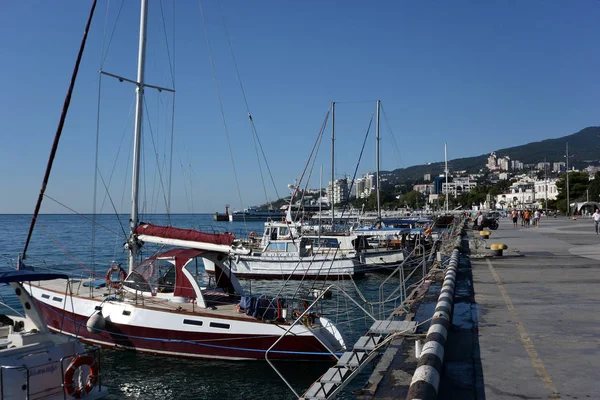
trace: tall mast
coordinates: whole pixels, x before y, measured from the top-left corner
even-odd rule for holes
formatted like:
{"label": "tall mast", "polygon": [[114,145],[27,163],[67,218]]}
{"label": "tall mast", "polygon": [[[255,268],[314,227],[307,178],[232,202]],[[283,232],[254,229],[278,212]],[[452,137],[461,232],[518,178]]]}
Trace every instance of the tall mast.
{"label": "tall mast", "polygon": [[378,222],[382,221],[381,220],[381,216],[380,193],[380,162],[379,158],[380,152],[380,100],[377,100],[377,104],[376,127],[376,186],[377,200]]}
{"label": "tall mast", "polygon": [[143,117],[144,76],[145,68],[146,42],[147,14],[148,0],[141,0],[140,28],[139,41],[136,99],[134,141],[134,147],[132,177],[132,189],[129,245],[128,270],[131,274],[135,265],[139,245],[134,239],[134,233],[138,223],[139,189],[140,148]]}
{"label": "tall mast", "polygon": [[568,145],[568,141],[566,144],[566,189],[567,209],[567,216],[570,217],[570,208],[569,187],[569,158]]}
{"label": "tall mast", "polygon": [[334,150],[335,148],[335,102],[332,102],[331,108],[332,110],[332,135],[331,158],[331,197],[330,201],[331,207],[332,229],[334,231],[334,188],[335,174],[334,176],[335,160],[334,156],[335,154]]}
{"label": "tall mast", "polygon": [[448,212],[449,202],[448,196],[449,196],[448,180],[448,176],[449,170],[448,172],[447,152],[447,145],[445,142],[444,147],[445,167],[445,171],[444,169],[445,175],[446,186],[445,203],[445,209],[446,213]]}

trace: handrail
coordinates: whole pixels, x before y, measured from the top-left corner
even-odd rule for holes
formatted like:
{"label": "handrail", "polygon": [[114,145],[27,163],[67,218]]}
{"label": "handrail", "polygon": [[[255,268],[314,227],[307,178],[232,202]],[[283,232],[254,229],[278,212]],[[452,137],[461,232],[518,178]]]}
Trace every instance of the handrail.
{"label": "handrail", "polygon": [[[286,384],[298,399],[300,397],[291,385],[268,358],[269,353],[292,329],[309,311],[313,306],[317,304],[330,289],[335,288],[338,290],[348,298],[367,315],[375,321],[377,319],[366,310],[351,296],[343,289],[339,286],[335,284],[331,284],[317,296],[317,297],[296,319],[289,327],[265,352],[265,359],[278,375]],[[328,346],[323,343],[317,336],[314,336],[333,357],[339,359],[335,353],[330,350]]]}

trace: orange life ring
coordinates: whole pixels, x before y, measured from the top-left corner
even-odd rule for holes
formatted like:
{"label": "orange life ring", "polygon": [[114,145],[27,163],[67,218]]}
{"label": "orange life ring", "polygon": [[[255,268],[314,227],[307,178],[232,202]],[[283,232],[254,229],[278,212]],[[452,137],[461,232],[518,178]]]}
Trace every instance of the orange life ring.
{"label": "orange life ring", "polygon": [[[87,396],[94,388],[98,381],[99,375],[99,367],[97,361],[93,357],[85,355],[87,356],[78,356],[72,360],[67,369],[64,378],[63,385],[67,394],[77,399]],[[75,372],[86,364],[90,369],[90,373],[87,378],[85,385],[81,386],[75,386],[74,377]]]}
{"label": "orange life ring", "polygon": [[[125,281],[127,275],[124,269],[119,265],[114,265],[108,269],[105,279],[107,285],[113,288],[119,288],[121,284]],[[119,272],[121,276],[121,280],[119,281],[113,281],[112,278],[112,274],[117,271]]]}
{"label": "orange life ring", "polygon": [[248,238],[251,239],[259,238],[258,237],[258,235],[256,231],[252,231],[248,234]]}

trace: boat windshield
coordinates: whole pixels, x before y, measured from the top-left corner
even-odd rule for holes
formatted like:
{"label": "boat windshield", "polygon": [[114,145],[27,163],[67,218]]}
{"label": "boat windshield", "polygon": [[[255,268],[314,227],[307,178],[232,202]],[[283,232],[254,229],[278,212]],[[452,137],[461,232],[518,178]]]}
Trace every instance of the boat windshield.
{"label": "boat windshield", "polygon": [[129,275],[124,283],[125,286],[138,291],[155,293],[157,292],[173,292],[175,284],[175,266],[169,260],[159,259],[147,259],[137,266],[135,270]]}

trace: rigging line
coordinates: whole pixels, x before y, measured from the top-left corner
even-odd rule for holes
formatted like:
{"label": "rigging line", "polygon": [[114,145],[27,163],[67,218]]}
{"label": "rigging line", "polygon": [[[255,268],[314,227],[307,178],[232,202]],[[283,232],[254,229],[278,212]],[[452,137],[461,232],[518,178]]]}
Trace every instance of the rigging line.
{"label": "rigging line", "polygon": [[240,88],[243,98],[250,124],[252,134],[255,141],[255,149],[257,153],[257,158],[259,165],[261,177],[266,198],[268,203],[268,197],[266,194],[266,186],[264,182],[260,160],[258,153],[258,149],[256,149],[256,140],[259,146],[273,185],[277,198],[280,199],[277,188],[275,183],[261,142],[249,108],[249,105],[239,70],[233,47],[222,10],[219,0],[217,1],[217,5],[230,51],[230,52]]}
{"label": "rigging line", "polygon": [[50,239],[67,255],[74,261],[92,274],[95,275],[95,273],[87,267],[70,253],[65,247],[60,244],[56,238],[50,234],[44,225],[38,222],[38,224]]}
{"label": "rigging line", "polygon": [[394,150],[396,151],[396,155],[398,159],[398,164],[400,165],[404,164],[400,149],[395,139],[395,136],[392,130],[391,125],[382,105],[380,103],[380,107],[385,121],[388,128],[390,132],[390,134],[393,144]]}
{"label": "rigging line", "polygon": [[[81,213],[80,213],[54,198],[47,194],[44,194],[45,197],[65,208],[82,218],[83,218],[93,223],[95,223],[90,218]],[[110,232],[120,237],[121,235],[113,230],[99,223],[100,222],[95,222],[96,225],[103,228],[109,232]]]}
{"label": "rigging line", "polygon": [[[173,47],[173,56],[171,62],[171,54],[167,35],[165,17],[164,18],[163,0],[160,1],[161,16],[165,41],[171,76],[172,86],[173,90],[175,90],[175,76],[174,72],[175,66],[175,6],[176,1],[173,1],[173,21],[172,25],[173,33],[172,39]],[[174,127],[175,105],[175,95],[173,95],[172,108],[170,140],[170,151],[169,162],[168,177],[167,206],[166,204],[167,211],[167,215],[171,214],[172,183],[173,155]]]}
{"label": "rigging line", "polygon": [[45,174],[43,180],[42,185],[30,226],[23,252],[23,258],[25,258],[27,250],[39,212],[46,188],[60,139],[71,100],[71,96],[73,92],[74,87],[86,42],[89,30],[97,3],[97,0],[94,0],[90,12],[86,26],[73,71],[69,87],[65,98],[61,115],[50,154]]}
{"label": "rigging line", "polygon": [[[174,139],[175,113],[175,101],[176,97],[174,92],[172,101],[171,128],[170,160],[169,172],[168,191],[168,205],[169,213],[171,210],[172,184],[173,161]],[[172,22],[172,34],[173,52],[173,56],[172,61],[173,71],[175,71],[175,63],[176,59],[175,54],[176,54],[175,49],[175,35],[176,23],[175,19],[176,11],[176,6],[175,8],[176,1],[173,1]],[[173,89],[175,90],[176,87],[175,82],[175,76],[173,72]]]}
{"label": "rigging line", "polygon": [[331,106],[327,112],[318,135],[311,151],[308,159],[301,176],[290,199],[290,207],[293,200],[296,194],[305,174],[309,164],[312,158],[318,143],[319,143],[319,139],[323,134],[325,130],[326,124],[328,120],[329,114],[331,110]]}
{"label": "rigging line", "polygon": [[[372,113],[368,126],[358,160],[356,165],[351,184],[342,209],[341,216],[343,218],[345,212],[348,204],[350,195],[357,173],[362,157],[367,141],[370,131],[371,126],[373,121],[374,116]],[[329,275],[330,270],[333,266],[334,261],[339,249],[339,247],[335,249],[334,257],[330,264],[329,270],[327,274]],[[326,283],[324,280],[322,287],[323,289]],[[333,189],[333,181],[332,183],[332,191]]]}
{"label": "rigging line", "polygon": [[336,104],[353,104],[368,103],[372,103],[377,101],[375,100],[358,100],[354,101],[335,101]]}
{"label": "rigging line", "polygon": [[[133,94],[129,112],[128,116],[126,120],[127,121],[124,126],[121,135],[121,140],[118,147],[114,160],[110,175],[108,181],[107,189],[108,187],[109,189],[116,169],[119,156],[122,149],[124,140],[127,132],[129,128],[129,122],[133,113],[134,108],[135,104],[135,94]],[[108,188],[104,196],[100,209],[101,213],[108,194]],[[126,164],[129,165],[129,157]],[[130,140],[130,148],[132,146]]]}
{"label": "rigging line", "polygon": [[95,221],[96,223],[97,203],[97,181],[98,169],[99,147],[100,123],[101,99],[102,74],[99,74],[98,81],[97,104],[96,129],[95,152],[94,176],[93,185],[92,217],[93,219],[92,223],[91,246],[90,263],[95,273],[95,250],[96,228]]}
{"label": "rigging line", "polygon": [[[163,191],[163,198],[166,207],[168,206],[165,189],[160,166],[160,161],[155,142],[154,137],[154,132],[152,128],[152,125],[148,117],[148,125],[150,132],[150,136],[153,147],[156,160],[156,167],[158,172],[160,185]],[[167,210],[168,225],[171,225],[171,220],[169,210]],[[146,101],[144,101],[144,105],[146,109],[146,114],[150,116]]]}
{"label": "rigging line", "polygon": [[[171,58],[169,44],[167,35],[165,19],[164,15],[163,2],[164,1],[160,0],[160,7],[162,24],[165,42],[166,49],[169,62],[169,66],[173,87],[174,85],[174,70],[171,64]],[[173,5],[175,2],[174,0]],[[174,24],[173,27],[175,26]]]}
{"label": "rigging line", "polygon": [[[104,46],[104,37],[103,40],[103,48],[102,52],[100,65],[102,69],[107,57],[109,48],[110,48],[119,19],[123,8],[124,2],[124,0],[122,0],[117,15],[112,31],[110,35],[108,43],[105,49]],[[107,5],[107,15],[106,20],[108,20],[108,6],[109,8],[110,0]]]}
{"label": "rigging line", "polygon": [[[271,203],[268,196],[264,178],[262,170],[262,165],[258,151],[258,147],[257,145],[256,138],[253,134],[252,136],[254,145],[255,152],[257,157],[257,161],[262,184],[266,203],[270,205],[269,209],[271,209]],[[251,124],[251,130],[252,128],[252,122],[250,122]],[[250,115],[249,113],[249,118],[251,118]]]}
{"label": "rigging line", "polygon": [[228,144],[230,157],[232,164],[233,171],[238,192],[238,195],[242,209],[244,204],[242,196],[234,160],[233,153],[230,140],[222,102],[220,90],[216,74],[215,66],[209,39],[208,32],[201,0],[198,0],[198,4],[200,9],[201,17],[205,34],[209,55],[212,71],[219,103],[220,110],[224,127],[226,138]]}
{"label": "rigging line", "polygon": [[127,234],[119,217],[119,215],[115,205],[112,198],[109,193],[108,188],[104,179],[100,171],[98,170],[97,169],[97,173],[101,180],[105,189],[111,205],[112,205],[113,209],[114,212],[120,227],[125,238],[126,239],[128,235]]}

